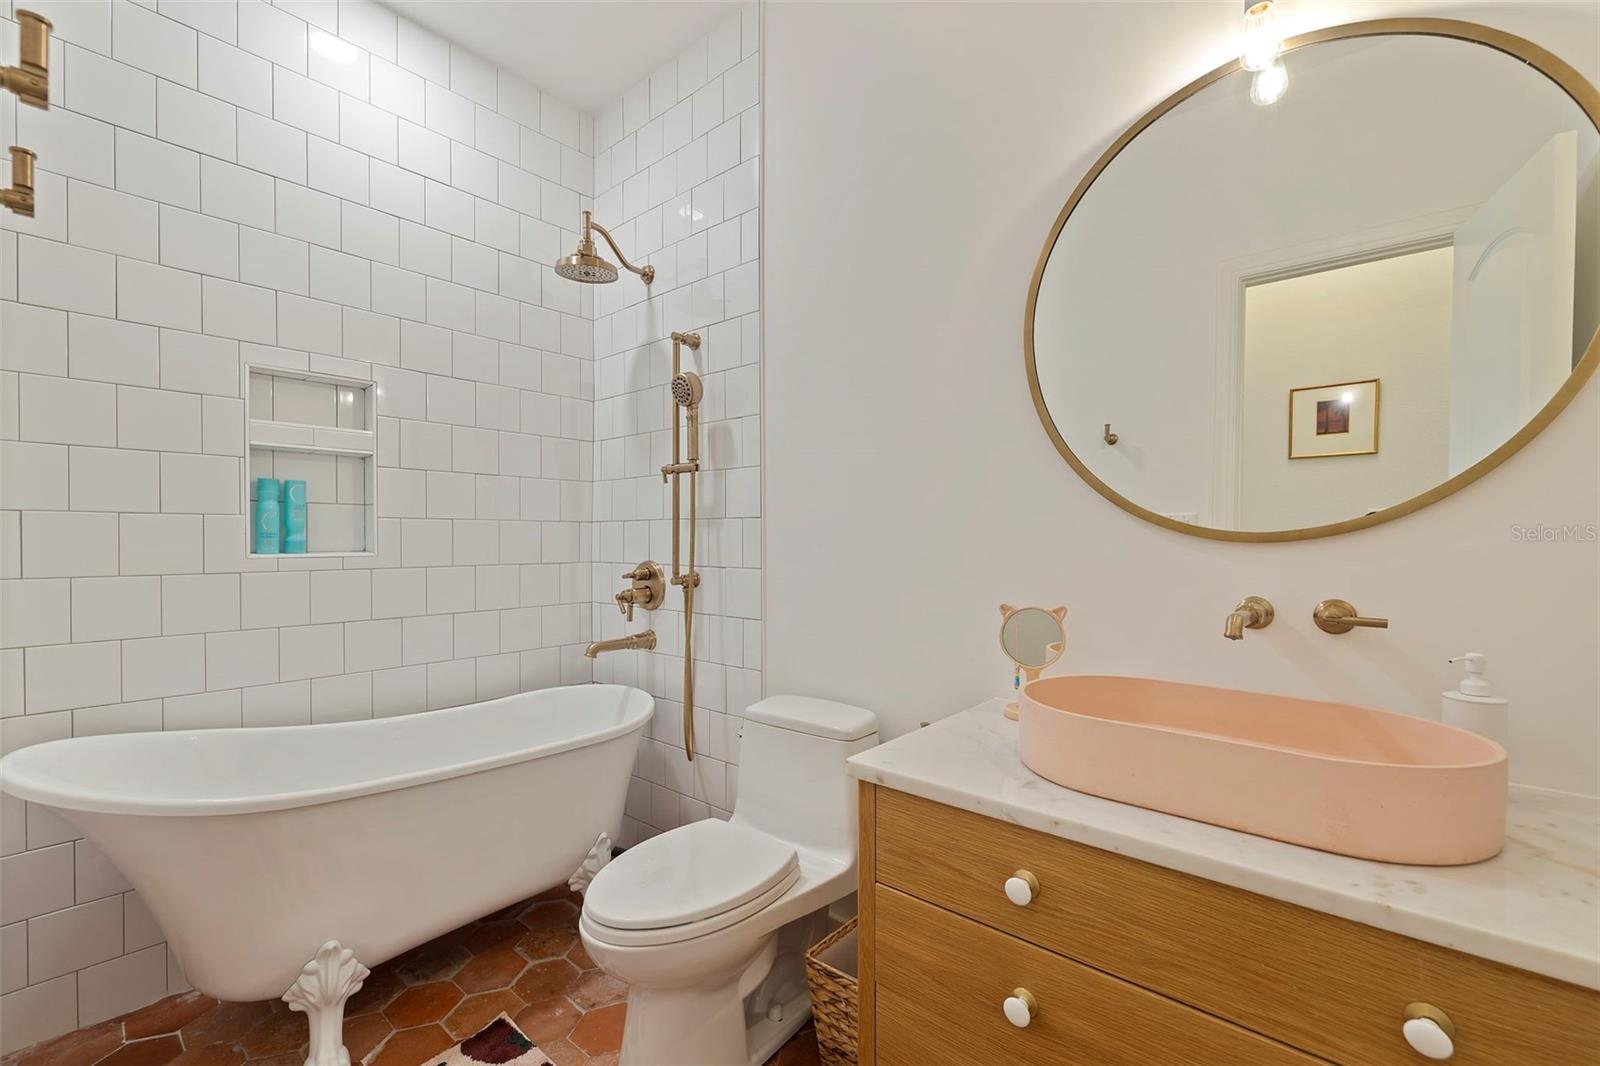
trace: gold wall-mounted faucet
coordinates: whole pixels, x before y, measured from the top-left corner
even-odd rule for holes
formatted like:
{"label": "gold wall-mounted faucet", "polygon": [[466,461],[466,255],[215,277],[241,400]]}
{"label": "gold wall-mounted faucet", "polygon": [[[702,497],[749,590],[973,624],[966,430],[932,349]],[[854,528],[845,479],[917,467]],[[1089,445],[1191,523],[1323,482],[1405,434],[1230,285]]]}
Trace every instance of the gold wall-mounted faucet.
{"label": "gold wall-mounted faucet", "polygon": [[1239,602],[1231,613],[1226,617],[1223,636],[1230,640],[1241,640],[1245,629],[1263,629],[1271,624],[1275,616],[1275,610],[1270,602],[1260,596],[1247,596]]}
{"label": "gold wall-mounted faucet", "polygon": [[1335,635],[1347,633],[1356,628],[1386,629],[1390,626],[1387,618],[1361,616],[1355,607],[1347,601],[1339,599],[1327,599],[1318,603],[1313,610],[1313,619],[1318,628],[1327,633]]}
{"label": "gold wall-mounted faucet", "polygon": [[17,9],[15,13],[19,32],[19,63],[15,66],[0,68],[0,87],[12,91],[22,102],[38,108],[48,109],[49,69],[49,44],[53,23],[32,11]]}
{"label": "gold wall-mounted faucet", "polygon": [[16,146],[10,146],[12,178],[11,188],[0,189],[0,205],[24,217],[33,218],[35,213],[34,170],[36,155],[30,150]]}

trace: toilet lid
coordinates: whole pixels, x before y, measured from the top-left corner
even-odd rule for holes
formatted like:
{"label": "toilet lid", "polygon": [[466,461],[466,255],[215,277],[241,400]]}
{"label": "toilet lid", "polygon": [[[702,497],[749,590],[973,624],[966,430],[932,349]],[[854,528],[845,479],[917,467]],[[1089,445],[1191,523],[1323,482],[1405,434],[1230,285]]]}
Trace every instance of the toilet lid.
{"label": "toilet lid", "polygon": [[699,921],[729,911],[759,896],[793,875],[799,864],[793,848],[775,838],[740,825],[711,818],[668,831],[631,848],[600,871],[585,894],[584,911],[594,922],[617,929],[657,929]]}

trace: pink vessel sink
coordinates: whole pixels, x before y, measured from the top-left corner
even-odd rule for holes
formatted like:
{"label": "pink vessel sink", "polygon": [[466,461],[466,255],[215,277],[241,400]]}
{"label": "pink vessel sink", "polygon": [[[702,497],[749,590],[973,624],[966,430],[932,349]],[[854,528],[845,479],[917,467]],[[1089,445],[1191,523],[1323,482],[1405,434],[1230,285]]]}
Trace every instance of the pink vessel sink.
{"label": "pink vessel sink", "polygon": [[1020,696],[1020,759],[1036,774],[1077,791],[1330,852],[1388,862],[1425,865],[1459,865],[1496,856],[1503,844],[1507,795],[1507,756],[1498,744],[1463,730],[1415,717],[1349,705],[1132,677],[1064,676],[1032,681]]}

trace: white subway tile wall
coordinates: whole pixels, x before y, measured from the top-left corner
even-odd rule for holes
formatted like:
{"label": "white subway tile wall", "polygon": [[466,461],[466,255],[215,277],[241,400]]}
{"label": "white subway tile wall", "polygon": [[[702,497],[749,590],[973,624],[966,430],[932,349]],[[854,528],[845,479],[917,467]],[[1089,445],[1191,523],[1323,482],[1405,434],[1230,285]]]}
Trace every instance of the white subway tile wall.
{"label": "white subway tile wall", "polygon": [[[558,322],[563,344],[544,339],[546,381],[594,364],[594,390],[593,421],[593,633],[601,639],[653,627],[659,636],[655,652],[610,653],[597,660],[595,679],[638,685],[656,696],[657,712],[641,748],[626,804],[625,844],[709,815],[728,817],[736,796],[740,730],[747,707],[762,696],[759,243],[760,92],[759,9],[750,5],[595,116],[594,209],[634,262],[653,264],[657,277],[648,290],[633,274],[597,291],[591,347],[567,336],[571,315]],[[667,567],[671,554],[670,495],[658,471],[671,457],[673,413],[668,386],[672,331],[698,331],[702,348],[683,352],[684,367],[703,377],[697,563],[702,573],[693,626],[696,758],[686,760],[682,726],[682,597],[671,587],[664,607],[626,624],[613,600],[623,573],[648,557]],[[570,191],[577,154],[563,145],[534,168],[551,180],[558,169]],[[571,445],[546,440],[543,461],[552,463],[551,448]]]}
{"label": "white subway tile wall", "polygon": [[[55,25],[50,111],[0,101],[0,140],[38,151],[38,217],[2,216],[0,256],[0,751],[67,736],[147,730],[303,724],[402,714],[593,677],[587,658],[593,591],[594,292],[552,274],[594,190],[593,119],[368,0],[277,7],[257,0],[31,0]],[[5,798],[0,815],[0,1054],[114,1016],[185,986],[153,918],[107,859],[50,811]],[[241,487],[243,362],[372,378],[379,389],[379,552],[375,558],[248,560]],[[314,31],[339,35],[355,50],[352,63],[334,62],[311,47]]]}

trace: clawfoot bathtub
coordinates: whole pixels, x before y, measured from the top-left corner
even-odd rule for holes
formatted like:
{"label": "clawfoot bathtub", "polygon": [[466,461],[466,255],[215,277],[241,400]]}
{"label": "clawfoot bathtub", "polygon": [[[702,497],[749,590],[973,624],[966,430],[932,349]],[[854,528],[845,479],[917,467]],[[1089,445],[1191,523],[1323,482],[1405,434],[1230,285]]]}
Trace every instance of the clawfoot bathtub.
{"label": "clawfoot bathtub", "polygon": [[653,713],[653,699],[641,690],[609,685],[584,685],[538,691],[425,714],[339,724],[114,735],[69,739],[27,747],[0,759],[0,788],[22,799],[55,808],[109,856],[155,915],[193,986],[220,999],[241,1001],[280,996],[307,1015],[312,1034],[308,1066],[349,1066],[341,1036],[344,1005],[374,965],[470,920],[572,879],[581,887],[604,862],[618,830],[638,736]]}

